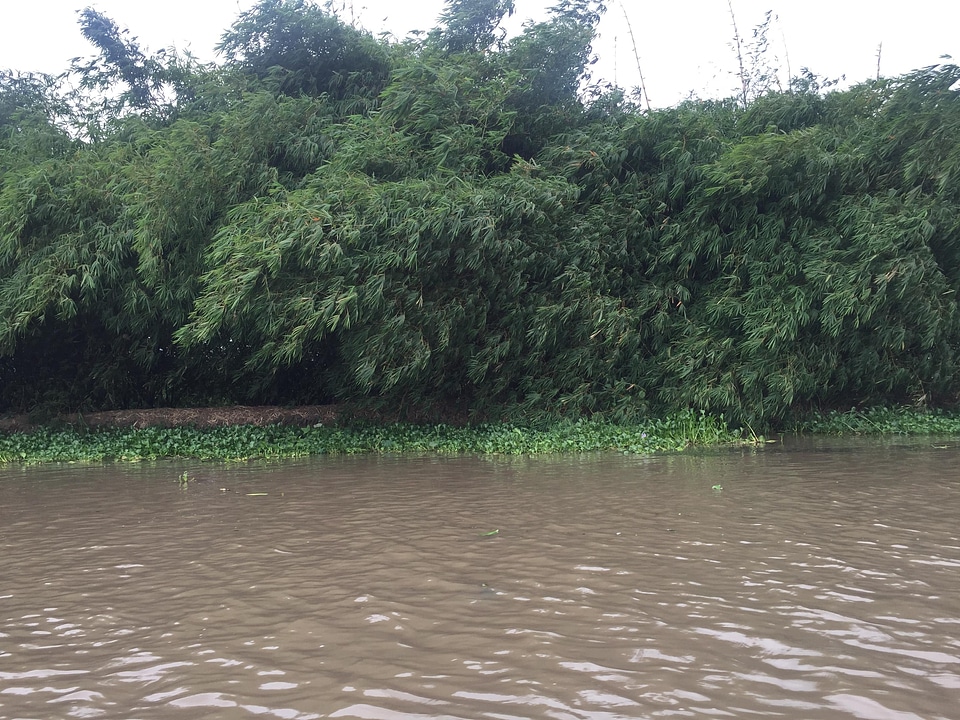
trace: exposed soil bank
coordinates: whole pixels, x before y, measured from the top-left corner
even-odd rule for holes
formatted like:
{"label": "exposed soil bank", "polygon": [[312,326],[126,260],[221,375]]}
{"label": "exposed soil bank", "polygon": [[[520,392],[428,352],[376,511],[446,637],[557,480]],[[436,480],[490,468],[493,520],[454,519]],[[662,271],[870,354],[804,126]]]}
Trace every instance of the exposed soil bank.
{"label": "exposed soil bank", "polygon": [[108,411],[93,413],[63,414],[51,419],[39,420],[29,415],[17,415],[0,417],[0,432],[26,432],[45,426],[55,425],[128,428],[192,426],[206,428],[236,425],[249,425],[262,426],[278,424],[303,426],[334,422],[344,414],[344,407],[337,405],[314,405],[288,408],[276,406],[240,406],[193,408],[164,408]]}

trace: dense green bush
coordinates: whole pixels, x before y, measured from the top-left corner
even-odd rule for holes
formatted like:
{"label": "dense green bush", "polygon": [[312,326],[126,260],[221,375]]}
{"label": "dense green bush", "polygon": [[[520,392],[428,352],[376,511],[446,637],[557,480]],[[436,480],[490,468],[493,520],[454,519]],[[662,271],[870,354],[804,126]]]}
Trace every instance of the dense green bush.
{"label": "dense green bush", "polygon": [[110,43],[111,25],[98,16],[101,46],[115,54],[83,67],[87,84],[128,99],[100,106],[66,95],[52,79],[7,73],[0,84],[0,410],[71,409],[233,402],[380,402],[392,407],[437,406],[478,418],[518,418],[544,414],[629,420],[691,408],[759,428],[781,424],[800,411],[882,402],[945,404],[958,398],[960,255],[960,69],[950,64],[823,95],[813,81],[751,101],[710,101],[645,112],[624,101],[622,92],[589,86],[590,45],[601,6],[587,0],[564,0],[547,20],[506,41],[496,29],[513,4],[496,0],[450,0],[440,26],[418,43],[381,43],[301,0],[262,0],[223,35],[224,66],[202,67]]}

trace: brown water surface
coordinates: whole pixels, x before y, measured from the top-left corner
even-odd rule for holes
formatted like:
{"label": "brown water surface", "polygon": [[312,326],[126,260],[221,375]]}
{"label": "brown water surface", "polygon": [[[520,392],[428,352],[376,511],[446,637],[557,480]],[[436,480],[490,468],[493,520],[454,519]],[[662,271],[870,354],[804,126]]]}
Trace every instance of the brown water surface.
{"label": "brown water surface", "polygon": [[[362,718],[375,720],[456,719],[777,718],[960,719],[960,451],[956,442],[924,443],[822,443],[649,458],[610,455],[530,459],[361,457],[272,464],[0,467],[0,718]],[[193,480],[182,488],[176,480],[185,468]]]}

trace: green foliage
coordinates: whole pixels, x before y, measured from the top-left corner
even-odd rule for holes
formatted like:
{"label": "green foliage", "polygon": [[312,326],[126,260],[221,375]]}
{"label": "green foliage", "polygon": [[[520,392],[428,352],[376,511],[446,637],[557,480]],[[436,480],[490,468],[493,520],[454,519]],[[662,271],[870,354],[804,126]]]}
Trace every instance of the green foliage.
{"label": "green foliage", "polygon": [[524,110],[533,111],[539,108],[552,108],[577,101],[581,83],[586,79],[596,27],[605,8],[601,3],[590,0],[562,0],[552,7],[547,21],[527,26],[522,34],[510,42],[506,61],[522,73],[523,79],[516,103]]}
{"label": "green foliage", "polygon": [[960,415],[953,411],[918,409],[914,407],[885,407],[881,406],[861,410],[831,411],[810,416],[798,421],[793,429],[795,432],[825,435],[960,435]]}
{"label": "green foliage", "polygon": [[49,75],[0,70],[0,179],[9,171],[62,155],[70,150],[74,144],[66,132],[57,125],[70,111],[68,104],[62,96],[59,80]]}
{"label": "green foliage", "polygon": [[211,67],[199,64],[189,53],[182,54],[171,48],[148,54],[127,29],[121,29],[116,22],[101,12],[89,7],[79,12],[79,22],[82,35],[100,52],[91,58],[74,58],[69,71],[60,77],[79,86],[69,97],[71,133],[95,142],[104,140],[125,129],[129,118],[163,125],[178,117],[181,110],[196,100],[198,91],[210,90]]}
{"label": "green foliage", "polygon": [[282,93],[293,96],[304,94],[315,96],[326,93],[337,98],[361,94],[373,98],[385,83],[390,71],[388,50],[368,35],[353,28],[306,0],[262,0],[241,15],[222,37],[217,49],[227,62],[262,80],[269,80]]}
{"label": "green foliage", "polygon": [[[431,42],[439,46],[444,52],[452,54],[470,52],[475,53],[485,51],[493,46],[497,38],[496,32],[504,17],[514,14],[514,0],[446,0],[446,6],[440,17],[440,26],[432,32]],[[500,33],[500,41],[505,33]]]}
{"label": "green foliage", "polygon": [[728,431],[722,419],[687,412],[659,421],[633,425],[616,425],[592,421],[561,422],[545,426],[504,424],[463,427],[447,425],[369,425],[294,427],[290,426],[233,426],[209,429],[183,428],[106,429],[94,431],[45,429],[29,433],[0,434],[0,463],[95,462],[111,460],[140,461],[174,457],[185,457],[219,461],[290,458],[327,454],[388,453],[416,453],[526,455],[556,453],[578,453],[614,450],[626,453],[651,453],[661,451],[680,451],[689,447],[738,443],[739,435]]}
{"label": "green foliage", "polygon": [[[390,134],[394,142],[405,142],[408,161],[399,174],[380,175],[395,179],[443,169],[461,174],[490,174],[506,170],[511,159],[504,151],[504,145],[515,124],[516,113],[508,108],[509,99],[516,76],[508,74],[498,75],[484,58],[466,57],[455,60],[436,61],[425,60],[398,67],[391,82],[381,95],[382,102],[379,120],[387,121],[395,132]],[[355,163],[357,157],[379,162],[378,148],[366,148],[359,142],[352,153],[342,153],[344,159]],[[418,150],[425,154],[418,163],[411,155]],[[371,128],[365,132],[376,132]]]}
{"label": "green foliage", "polygon": [[[320,162],[330,140],[325,136],[333,110],[323,100],[291,99],[259,91],[233,112],[207,117],[204,122],[179,120],[162,131],[128,122],[123,140],[84,148],[76,154],[9,172],[0,191],[0,300],[4,320],[0,325],[0,351],[18,352],[20,360],[7,368],[3,402],[22,404],[58,399],[61,404],[82,408],[195,401],[218,402],[236,393],[229,388],[243,373],[242,349],[228,341],[199,347],[188,357],[172,345],[172,332],[184,323],[195,299],[205,251],[225,209],[284,182],[294,185]],[[244,388],[264,388],[274,380],[245,378]],[[36,361],[46,356],[47,376],[34,377]],[[35,382],[42,395],[22,387]]]}
{"label": "green foliage", "polygon": [[402,409],[436,408],[479,419],[557,417],[631,421],[690,408],[759,430],[781,425],[800,411],[882,402],[943,405],[958,396],[960,235],[960,69],[949,64],[824,95],[811,73],[784,93],[683,105],[650,113],[589,85],[590,46],[603,5],[587,0],[565,0],[514,39],[498,41],[496,29],[511,3],[482,0],[449,2],[438,29],[419,44],[386,45],[302,0],[264,0],[240,16],[221,42],[226,68],[206,68],[166,55],[149,56],[102,14],[88,10],[81,20],[102,55],[86,67],[88,84],[124,101],[102,109],[96,95],[71,95],[54,77],[0,74],[0,408],[86,409],[205,402],[369,402]]}
{"label": "green foliage", "polygon": [[550,138],[580,124],[584,108],[580,91],[590,80],[588,69],[592,61],[592,44],[601,15],[605,12],[605,6],[597,0],[561,0],[550,9],[550,15],[547,21],[526,26],[522,34],[510,42],[503,62],[516,73],[513,90],[507,101],[509,107],[517,113],[518,121],[506,148],[508,152],[529,159],[539,153]]}
{"label": "green foliage", "polygon": [[738,405],[746,418],[753,422],[776,420],[798,401],[824,403],[841,396],[865,399],[918,397],[950,391],[957,330],[956,303],[950,283],[938,265],[928,243],[937,230],[927,219],[929,198],[853,194],[862,182],[857,155],[837,146],[832,133],[803,131],[786,135],[763,135],[735,146],[711,168],[695,202],[684,209],[690,219],[667,252],[710,303],[688,303],[690,324],[664,360],[671,381],[663,388],[672,402],[690,402],[709,411]]}
{"label": "green foliage", "polygon": [[85,86],[100,89],[110,88],[119,80],[126,85],[124,103],[138,109],[146,109],[154,107],[157,101],[155,94],[162,82],[162,67],[156,57],[148,57],[140,48],[135,38],[129,37],[129,31],[120,29],[114,21],[101,12],[89,7],[79,12],[81,31],[84,37],[100,50],[100,55],[79,68]]}

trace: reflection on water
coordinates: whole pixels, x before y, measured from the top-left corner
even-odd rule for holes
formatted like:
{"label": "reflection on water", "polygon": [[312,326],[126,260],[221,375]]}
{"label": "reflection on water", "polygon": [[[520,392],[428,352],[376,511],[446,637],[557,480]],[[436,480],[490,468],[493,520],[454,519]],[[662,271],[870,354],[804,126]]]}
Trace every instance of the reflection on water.
{"label": "reflection on water", "polygon": [[[0,468],[0,719],[29,717],[466,719],[724,717],[914,719],[957,718],[960,693],[960,453],[955,442],[906,444],[814,445],[650,458],[610,456],[534,459],[420,458],[324,458],[288,464],[189,465],[174,464]],[[182,489],[176,480],[185,468],[195,479]]]}

